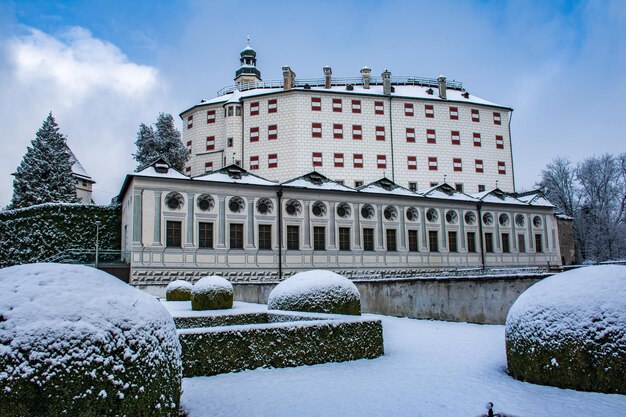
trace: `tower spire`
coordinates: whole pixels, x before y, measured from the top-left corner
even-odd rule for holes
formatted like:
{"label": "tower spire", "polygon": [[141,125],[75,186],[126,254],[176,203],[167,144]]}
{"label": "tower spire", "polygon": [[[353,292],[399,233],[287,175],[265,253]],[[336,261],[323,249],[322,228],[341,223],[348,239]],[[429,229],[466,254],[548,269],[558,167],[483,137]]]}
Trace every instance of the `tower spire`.
{"label": "tower spire", "polygon": [[240,66],[236,72],[234,81],[239,85],[244,84],[253,84],[262,80],[260,71],[256,67],[256,52],[250,45],[250,38],[249,34],[246,38],[247,44],[240,53]]}

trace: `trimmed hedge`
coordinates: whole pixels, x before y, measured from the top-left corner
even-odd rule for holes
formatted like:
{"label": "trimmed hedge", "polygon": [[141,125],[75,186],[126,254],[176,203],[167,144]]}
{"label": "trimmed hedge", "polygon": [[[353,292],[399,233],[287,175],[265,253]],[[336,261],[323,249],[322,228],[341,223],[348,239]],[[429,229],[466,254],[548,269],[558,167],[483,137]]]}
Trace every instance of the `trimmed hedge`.
{"label": "trimmed hedge", "polygon": [[192,296],[192,288],[193,286],[190,282],[182,280],[176,280],[167,285],[166,290],[166,301],[190,301]]}
{"label": "trimmed hedge", "polygon": [[262,367],[276,368],[344,361],[378,357],[384,354],[382,324],[380,320],[366,319],[354,319],[346,320],[331,318],[327,320],[318,320],[310,322],[263,325],[229,326],[204,330],[189,329],[179,330],[179,338],[182,347],[183,375],[187,377],[212,375]]}
{"label": "trimmed hedge", "polygon": [[201,279],[195,283],[192,289],[191,300],[192,310],[213,310],[230,309],[233,305],[233,289],[232,284],[222,277],[216,276],[208,276]]}
{"label": "trimmed hedge", "polygon": [[[119,250],[121,243],[121,208],[117,206],[100,206],[80,204],[50,203],[22,209],[0,211],[0,268],[15,265],[30,263],[41,262],[71,249],[95,250],[96,229],[95,220],[102,223],[99,233],[99,246],[101,250]],[[93,262],[92,254],[84,262]]]}
{"label": "trimmed hedge", "polygon": [[241,314],[223,314],[211,316],[202,316],[174,317],[174,321],[177,328],[193,328],[214,327],[253,324],[258,324],[288,322],[312,320],[317,320],[317,318],[304,317],[280,314],[258,313],[245,313]]}

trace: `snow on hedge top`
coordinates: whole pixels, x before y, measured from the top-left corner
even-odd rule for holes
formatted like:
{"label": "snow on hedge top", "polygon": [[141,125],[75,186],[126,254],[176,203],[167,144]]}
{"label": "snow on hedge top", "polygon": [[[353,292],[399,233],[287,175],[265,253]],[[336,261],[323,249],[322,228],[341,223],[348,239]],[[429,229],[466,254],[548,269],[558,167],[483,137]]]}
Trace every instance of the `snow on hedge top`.
{"label": "snow on hedge top", "polygon": [[545,279],[526,290],[511,307],[507,319],[507,327],[515,325],[517,335],[510,335],[540,342],[552,336],[556,342],[568,337],[572,337],[578,340],[592,334],[600,338],[609,333],[621,334],[621,343],[626,349],[626,267],[615,265],[585,267],[557,274]]}
{"label": "snow on hedge top", "polygon": [[193,289],[193,293],[198,293],[202,292],[205,293],[217,291],[227,291],[231,293],[233,292],[233,287],[231,283],[223,277],[214,275],[215,276],[208,276],[202,278],[194,284]]}
{"label": "snow on hedge top", "polygon": [[[58,372],[70,372],[77,364],[102,368],[98,364],[111,363],[110,353],[120,349],[119,343],[131,342],[135,346],[124,345],[124,357],[131,361],[143,361],[137,351],[141,348],[158,346],[150,359],[151,363],[180,361],[180,348],[173,320],[167,311],[157,299],[126,284],[109,274],[86,266],[42,263],[16,266],[0,269],[0,357],[3,362],[20,366],[9,366],[0,372],[0,387],[7,381],[23,378],[40,378],[40,383],[53,379]],[[124,387],[126,383],[117,373],[108,376],[116,386]],[[40,363],[47,363],[48,371],[40,369]],[[74,346],[73,341],[80,341],[80,345]]]}
{"label": "snow on hedge top", "polygon": [[191,290],[192,286],[193,286],[190,282],[183,280],[176,280],[169,283],[166,288],[166,291],[170,291],[182,289],[187,289]]}
{"label": "snow on hedge top", "polygon": [[323,270],[313,270],[299,273],[298,273],[278,284],[270,294],[268,302],[268,306],[283,298],[293,298],[308,297],[315,293],[319,293],[330,290],[339,294],[348,294],[360,300],[360,294],[356,285],[346,278],[331,271]]}

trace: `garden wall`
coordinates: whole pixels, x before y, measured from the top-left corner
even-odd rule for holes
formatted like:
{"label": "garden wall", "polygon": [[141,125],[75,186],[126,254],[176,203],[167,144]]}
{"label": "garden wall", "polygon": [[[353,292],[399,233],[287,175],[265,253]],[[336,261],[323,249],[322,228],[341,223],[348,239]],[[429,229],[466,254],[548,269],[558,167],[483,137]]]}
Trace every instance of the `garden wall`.
{"label": "garden wall", "polygon": [[[548,275],[533,274],[531,275],[430,278],[421,277],[417,278],[355,281],[361,295],[362,312],[414,318],[490,324],[504,324],[510,307],[522,292]],[[235,300],[258,303],[266,303],[269,294],[276,284],[264,283],[233,283]]]}

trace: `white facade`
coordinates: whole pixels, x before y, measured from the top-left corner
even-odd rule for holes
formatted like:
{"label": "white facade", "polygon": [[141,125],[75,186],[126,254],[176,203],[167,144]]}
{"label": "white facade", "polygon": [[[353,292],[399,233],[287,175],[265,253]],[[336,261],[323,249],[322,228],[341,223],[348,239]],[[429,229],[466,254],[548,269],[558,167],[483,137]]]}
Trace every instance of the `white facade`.
{"label": "white facade", "polygon": [[259,83],[238,84],[231,92],[200,103],[181,113],[183,124],[183,142],[189,146],[191,155],[187,175],[197,176],[233,163],[271,180],[284,181],[315,170],[352,188],[385,177],[406,188],[421,189],[445,182],[470,193],[497,187],[507,192],[514,192],[511,139],[509,126],[512,109],[483,100],[464,91],[459,83],[406,77],[391,78],[391,90],[386,94],[382,82],[366,85],[365,79],[333,79],[329,77],[326,84],[285,79],[282,83]]}
{"label": "white facade", "polygon": [[560,265],[560,255],[554,208],[542,198],[522,201],[497,189],[472,196],[457,192],[449,186],[441,185],[420,193],[414,193],[385,179],[366,185],[358,190],[343,186],[314,173],[279,184],[250,174],[233,165],[203,176],[191,179],[170,169],[159,172],[153,167],[127,177],[122,190],[123,251],[130,251],[131,283],[138,285],[161,285],[178,278],[192,279],[210,273],[224,275],[235,281],[271,280],[302,270],[320,268],[334,270],[349,276],[375,275],[408,276],[467,268],[479,270],[497,267],[544,267]]}

